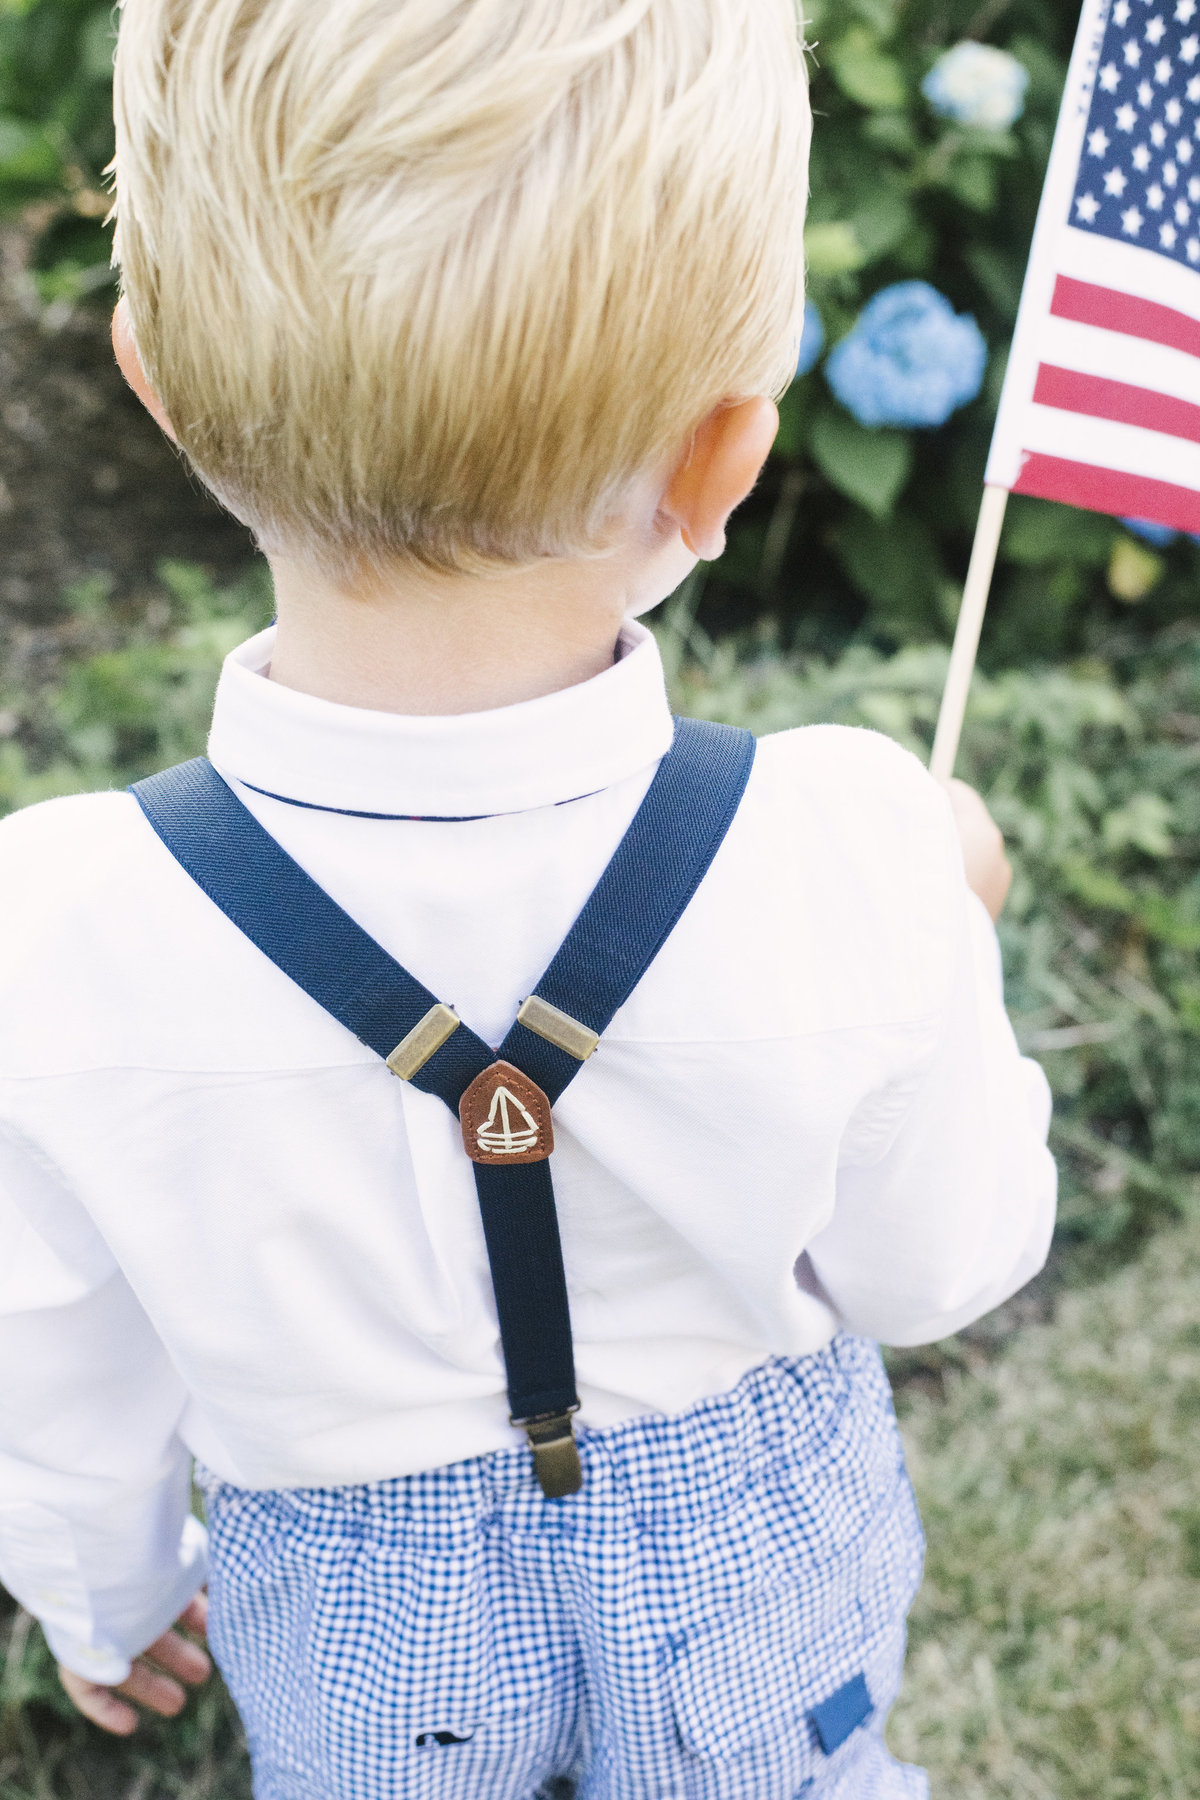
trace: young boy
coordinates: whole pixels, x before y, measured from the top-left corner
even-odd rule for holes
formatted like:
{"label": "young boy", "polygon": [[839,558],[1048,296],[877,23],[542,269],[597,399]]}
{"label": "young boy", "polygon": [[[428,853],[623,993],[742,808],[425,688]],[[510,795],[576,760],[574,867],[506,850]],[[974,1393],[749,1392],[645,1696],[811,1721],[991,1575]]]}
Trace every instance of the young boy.
{"label": "young boy", "polygon": [[[259,1800],[527,1800],[567,1781],[589,1800],[922,1796],[922,1773],[890,1758],[882,1729],[898,1680],[921,1540],[877,1349],[941,1337],[997,1305],[1043,1262],[1055,1193],[1044,1081],[1018,1053],[1004,1014],[993,932],[970,890],[947,797],[912,759],[872,733],[817,727],[750,744],[740,734],[671,722],[654,641],[635,618],[721,549],[728,515],[755,481],[776,427],[772,400],[795,367],[809,125],[793,0],[125,0],[117,65],[119,249],[126,295],[114,333],[131,382],[213,489],[255,532],[272,563],[278,625],[232,654],[221,677],[207,764],[108,795],[46,803],[0,826],[0,1575],[44,1625],[78,1707],[110,1731],[131,1730],[135,1702],[170,1715],[204,1673],[201,1526],[189,1516],[189,1475],[200,1464],[211,1533],[212,1644],[249,1729]],[[1007,866],[995,830],[967,791],[956,802],[971,884],[995,913]]]}

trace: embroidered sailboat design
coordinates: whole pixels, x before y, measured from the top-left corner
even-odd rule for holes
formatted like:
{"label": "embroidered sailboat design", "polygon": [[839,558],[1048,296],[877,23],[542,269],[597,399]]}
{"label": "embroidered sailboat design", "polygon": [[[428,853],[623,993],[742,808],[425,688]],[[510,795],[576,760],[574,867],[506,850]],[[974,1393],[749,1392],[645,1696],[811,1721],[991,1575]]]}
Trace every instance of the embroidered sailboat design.
{"label": "embroidered sailboat design", "polygon": [[[480,1148],[494,1155],[510,1155],[528,1152],[536,1146],[539,1134],[538,1122],[517,1096],[506,1086],[500,1084],[494,1091],[487,1119],[477,1128],[476,1137]],[[514,1114],[521,1122],[515,1123]]]}

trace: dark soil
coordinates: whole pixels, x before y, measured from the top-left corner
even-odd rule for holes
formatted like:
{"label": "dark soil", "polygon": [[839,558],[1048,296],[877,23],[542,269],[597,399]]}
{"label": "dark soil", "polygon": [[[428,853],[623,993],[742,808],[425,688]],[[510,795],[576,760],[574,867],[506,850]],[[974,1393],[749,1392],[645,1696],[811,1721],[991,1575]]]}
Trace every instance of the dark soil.
{"label": "dark soil", "polygon": [[66,586],[97,574],[111,581],[114,598],[124,601],[153,586],[155,567],[164,557],[200,563],[218,580],[240,572],[255,554],[250,536],[203,490],[127,388],[116,367],[108,339],[107,309],[100,305],[77,310],[48,327],[45,314],[25,302],[20,240],[10,235],[0,241],[5,266],[0,284],[0,636],[25,628],[52,627],[60,615],[59,600]]}

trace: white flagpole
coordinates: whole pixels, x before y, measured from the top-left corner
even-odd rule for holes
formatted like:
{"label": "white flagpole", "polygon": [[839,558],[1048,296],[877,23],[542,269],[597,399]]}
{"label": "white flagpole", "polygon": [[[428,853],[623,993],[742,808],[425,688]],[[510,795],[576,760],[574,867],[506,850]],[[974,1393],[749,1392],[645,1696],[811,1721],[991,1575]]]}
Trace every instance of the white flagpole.
{"label": "white flagpole", "polygon": [[986,473],[984,491],[931,758],[931,773],[944,780],[952,774],[1009,491],[1022,469],[1022,421],[1032,400],[1040,355],[1041,322],[1049,312],[1056,275],[1055,243],[1068,220],[1078,165],[1083,151],[1089,106],[1111,0],[1083,0],[1080,20],[1047,171]]}
{"label": "white flagpole", "polygon": [[937,779],[946,780],[952,776],[1007,502],[1007,488],[985,484],[931,756],[930,771]]}

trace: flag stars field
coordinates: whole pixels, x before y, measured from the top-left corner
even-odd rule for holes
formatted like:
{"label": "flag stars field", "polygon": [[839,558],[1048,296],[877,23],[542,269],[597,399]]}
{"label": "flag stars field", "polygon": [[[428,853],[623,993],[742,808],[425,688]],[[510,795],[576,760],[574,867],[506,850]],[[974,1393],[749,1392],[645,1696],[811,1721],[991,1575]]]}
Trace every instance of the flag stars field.
{"label": "flag stars field", "polygon": [[[1114,0],[1101,50],[1085,140],[1087,156],[1101,160],[1105,171],[1098,187],[1080,171],[1072,206],[1072,222],[1084,229],[1128,240],[1144,238],[1147,215],[1160,214],[1170,206],[1182,181],[1181,171],[1193,160],[1193,137],[1200,142],[1200,72],[1189,73],[1200,61],[1200,33],[1193,24],[1199,0],[1177,0],[1173,7],[1140,0],[1148,12],[1136,19],[1130,0]],[[1155,249],[1182,260],[1195,261],[1178,229],[1191,223],[1191,208],[1155,225]],[[1200,202],[1200,189],[1188,190],[1192,206]]]}

